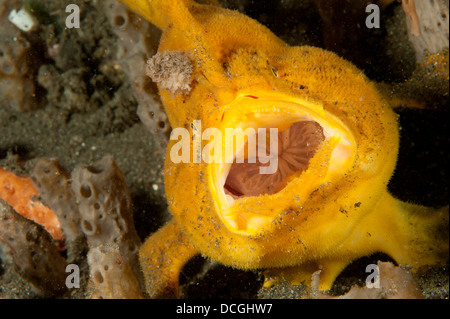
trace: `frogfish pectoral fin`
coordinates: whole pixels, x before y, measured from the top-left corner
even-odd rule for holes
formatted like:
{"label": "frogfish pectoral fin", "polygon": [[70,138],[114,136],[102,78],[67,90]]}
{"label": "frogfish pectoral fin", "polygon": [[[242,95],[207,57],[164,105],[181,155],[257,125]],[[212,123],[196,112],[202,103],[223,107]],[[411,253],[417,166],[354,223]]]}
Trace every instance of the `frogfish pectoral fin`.
{"label": "frogfish pectoral fin", "polygon": [[139,253],[140,263],[144,276],[146,292],[152,298],[178,298],[179,275],[183,266],[192,258],[199,253],[193,246],[176,222],[173,219],[149,237],[140,248]]}
{"label": "frogfish pectoral fin", "polygon": [[359,258],[380,252],[388,255],[399,265],[409,267],[414,274],[421,266],[434,265],[444,265],[449,263],[449,207],[445,206],[438,209],[402,202],[386,192],[379,202],[375,210],[358,223],[348,238],[326,257],[292,267],[267,269],[264,273],[265,277],[265,287],[270,287],[276,282],[285,280],[292,285],[304,285],[311,288],[312,275],[320,270],[318,288],[321,291],[329,290],[340,273],[353,261]]}
{"label": "frogfish pectoral fin", "polygon": [[351,261],[352,260],[332,259],[325,259],[319,261],[309,262],[296,266],[278,269],[274,268],[268,269],[264,271],[265,280],[264,287],[271,287],[277,282],[287,281],[291,285],[303,285],[308,288],[312,288],[313,275],[318,272],[320,272],[318,287],[318,291],[327,291],[331,288],[336,278]]}
{"label": "frogfish pectoral fin", "polygon": [[417,270],[419,267],[427,265],[443,265],[449,262],[449,207],[445,206],[437,209],[400,201],[386,192],[385,196],[379,202],[376,208],[378,214],[370,214],[359,227],[359,234],[362,230],[372,234],[370,239],[379,250],[391,256],[398,264],[413,267],[413,271]]}

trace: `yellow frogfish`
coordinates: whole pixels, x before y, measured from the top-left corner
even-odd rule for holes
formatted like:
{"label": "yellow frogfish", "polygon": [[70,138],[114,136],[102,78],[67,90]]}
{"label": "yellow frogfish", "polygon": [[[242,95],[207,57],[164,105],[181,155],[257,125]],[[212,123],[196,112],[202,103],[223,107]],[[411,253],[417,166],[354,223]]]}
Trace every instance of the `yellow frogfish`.
{"label": "yellow frogfish", "polygon": [[[188,139],[172,136],[167,149],[164,173],[166,197],[173,218],[145,241],[139,251],[148,294],[153,297],[177,296],[179,274],[186,262],[197,254],[232,267],[248,270],[266,269],[266,285],[282,277],[292,282],[310,284],[312,274],[321,269],[319,289],[328,290],[340,272],[355,259],[378,252],[386,253],[399,264],[417,268],[424,265],[441,264],[448,262],[448,207],[433,209],[400,201],[387,192],[387,185],[395,169],[399,145],[399,128],[396,114],[367,77],[352,64],[332,53],[319,48],[306,46],[296,47],[289,46],[258,22],[242,14],[213,5],[203,5],[190,0],[121,0],[130,8],[163,30],[158,52],[170,57],[178,53],[189,67],[188,82],[178,90],[172,90],[169,84],[159,86],[160,94],[172,127],[189,133]],[[277,157],[272,169],[268,159]],[[258,147],[258,156],[249,146]],[[176,156],[185,151],[184,160]],[[237,134],[227,134],[232,128]]]}

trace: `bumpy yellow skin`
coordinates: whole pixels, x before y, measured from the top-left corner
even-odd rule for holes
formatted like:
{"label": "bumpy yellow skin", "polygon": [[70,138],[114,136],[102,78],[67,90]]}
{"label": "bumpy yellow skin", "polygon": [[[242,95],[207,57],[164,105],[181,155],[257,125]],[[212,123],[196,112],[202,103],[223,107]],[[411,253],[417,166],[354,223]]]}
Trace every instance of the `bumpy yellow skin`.
{"label": "bumpy yellow skin", "polygon": [[[170,296],[177,293],[179,272],[187,260],[199,253],[223,264],[242,269],[268,269],[267,281],[282,276],[294,282],[310,283],[312,273],[321,268],[320,289],[329,289],[339,273],[354,259],[377,252],[384,252],[401,264],[417,267],[428,264],[445,263],[448,259],[448,209],[433,210],[396,200],[387,191],[387,184],[393,173],[397,157],[399,138],[397,116],[368,79],[356,67],[332,53],[313,47],[290,47],[257,22],[239,13],[208,5],[200,5],[188,0],[173,1],[155,0],[121,0],[128,6],[163,30],[159,51],[182,50],[192,57],[194,65],[192,89],[188,95],[173,95],[162,89],[160,94],[173,128],[184,127],[190,130],[193,120],[202,120],[202,129],[221,126],[224,112],[234,107],[233,100],[244,95],[277,97],[307,105],[325,116],[331,114],[338,118],[351,133],[355,143],[354,154],[342,169],[330,174],[331,153],[337,142],[332,138],[326,140],[311,159],[308,169],[289,183],[287,187],[276,194],[245,198],[234,205],[234,214],[245,221],[257,215],[267,217],[261,229],[246,233],[225,224],[221,214],[214,183],[214,165],[204,163],[173,163],[168,153],[176,141],[170,141],[165,164],[165,184],[167,200],[174,219],[146,240],[140,250],[141,265],[145,275],[148,293],[154,297]],[[242,106],[242,113],[251,112],[251,101]]]}

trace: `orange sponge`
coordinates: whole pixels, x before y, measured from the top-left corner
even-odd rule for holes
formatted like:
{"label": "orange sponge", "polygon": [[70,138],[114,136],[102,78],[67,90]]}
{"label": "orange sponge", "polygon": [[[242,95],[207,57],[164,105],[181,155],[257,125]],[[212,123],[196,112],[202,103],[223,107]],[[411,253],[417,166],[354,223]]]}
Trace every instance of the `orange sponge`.
{"label": "orange sponge", "polygon": [[27,177],[22,177],[18,176],[13,173],[0,168],[0,199],[4,200],[15,209],[14,210],[23,216],[43,226],[55,240],[62,240],[62,234],[59,221],[54,212],[40,201],[38,197],[39,193],[32,183],[31,179]]}

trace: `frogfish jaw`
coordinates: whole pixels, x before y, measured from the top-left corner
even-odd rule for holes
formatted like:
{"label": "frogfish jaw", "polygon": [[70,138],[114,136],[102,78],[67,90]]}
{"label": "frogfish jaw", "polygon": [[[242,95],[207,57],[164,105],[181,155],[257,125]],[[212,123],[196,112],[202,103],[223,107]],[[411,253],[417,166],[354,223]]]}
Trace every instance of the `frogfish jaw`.
{"label": "frogfish jaw", "polygon": [[[281,206],[294,197],[304,197],[333,176],[349,169],[355,163],[356,143],[354,136],[341,120],[324,110],[322,106],[279,94],[262,93],[254,95],[242,93],[231,103],[223,108],[224,112],[219,130],[223,139],[214,139],[213,151],[224,155],[219,159],[217,155],[209,153],[216,161],[209,160],[209,186],[221,220],[231,232],[246,235],[254,235],[270,227],[280,212],[277,211],[262,213],[262,207],[256,212],[245,208],[254,206],[256,202],[271,201]],[[310,167],[310,162],[319,149],[328,156],[328,161],[319,163],[321,167]],[[319,175],[310,173],[311,171],[323,173]]]}

